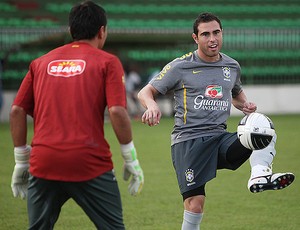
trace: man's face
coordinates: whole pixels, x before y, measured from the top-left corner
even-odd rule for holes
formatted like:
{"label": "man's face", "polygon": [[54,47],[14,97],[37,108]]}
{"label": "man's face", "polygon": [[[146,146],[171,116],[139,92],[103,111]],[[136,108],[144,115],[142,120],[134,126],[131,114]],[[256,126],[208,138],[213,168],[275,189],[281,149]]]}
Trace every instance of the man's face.
{"label": "man's face", "polygon": [[217,21],[210,21],[212,22],[204,23],[200,23],[198,26],[198,34],[193,34],[192,36],[195,41],[198,45],[198,53],[201,59],[208,62],[213,62],[219,60],[219,53],[222,47],[222,30],[219,25]]}

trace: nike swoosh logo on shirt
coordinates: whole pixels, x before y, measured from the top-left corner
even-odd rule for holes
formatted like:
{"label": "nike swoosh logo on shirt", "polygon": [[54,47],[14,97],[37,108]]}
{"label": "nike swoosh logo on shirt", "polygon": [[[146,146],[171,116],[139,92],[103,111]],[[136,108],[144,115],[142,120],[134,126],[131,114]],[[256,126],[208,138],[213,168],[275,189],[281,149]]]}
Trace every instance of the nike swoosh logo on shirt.
{"label": "nike swoosh logo on shirt", "polygon": [[193,70],[193,74],[196,74],[202,72],[201,70],[199,71],[197,71]]}

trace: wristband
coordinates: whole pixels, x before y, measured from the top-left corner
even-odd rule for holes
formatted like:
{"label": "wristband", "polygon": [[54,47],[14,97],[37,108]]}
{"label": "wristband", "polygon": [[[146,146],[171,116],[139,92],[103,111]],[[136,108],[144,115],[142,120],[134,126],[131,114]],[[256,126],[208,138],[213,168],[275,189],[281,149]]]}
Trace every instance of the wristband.
{"label": "wristband", "polygon": [[24,146],[19,146],[14,148],[14,151],[15,163],[22,164],[28,164],[29,159],[31,150],[31,146],[30,145],[26,145]]}
{"label": "wristband", "polygon": [[135,147],[133,141],[132,141],[127,144],[121,144],[120,147],[121,145],[121,149],[122,155],[123,157],[126,162],[131,162],[137,159],[137,156]]}

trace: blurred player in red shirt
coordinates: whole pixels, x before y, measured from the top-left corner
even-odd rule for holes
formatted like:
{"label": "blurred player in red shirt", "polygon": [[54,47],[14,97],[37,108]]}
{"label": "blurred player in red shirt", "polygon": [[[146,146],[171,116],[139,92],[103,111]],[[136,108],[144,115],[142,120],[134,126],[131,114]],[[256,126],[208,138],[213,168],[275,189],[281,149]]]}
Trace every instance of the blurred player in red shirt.
{"label": "blurred player in red shirt", "polygon": [[[70,198],[74,199],[81,207],[93,222],[98,229],[124,229],[121,199],[116,179],[114,175],[112,157],[109,145],[104,137],[104,113],[107,106],[113,129],[121,146],[121,152],[124,159],[124,180],[132,178],[128,188],[131,195],[137,195],[142,188],[144,180],[143,173],[136,156],[136,151],[133,143],[130,119],[126,109],[126,96],[123,66],[117,57],[102,50],[107,36],[107,20],[105,10],[91,1],[86,1],[72,8],[69,15],[69,26],[73,42],[55,49],[43,56],[33,60],[16,96],[10,115],[12,136],[16,163],[12,178],[12,188],[14,197],[28,198],[29,229],[52,229],[59,216],[62,205]],[[33,116],[34,125],[34,135],[31,145],[27,145],[27,115]]]}

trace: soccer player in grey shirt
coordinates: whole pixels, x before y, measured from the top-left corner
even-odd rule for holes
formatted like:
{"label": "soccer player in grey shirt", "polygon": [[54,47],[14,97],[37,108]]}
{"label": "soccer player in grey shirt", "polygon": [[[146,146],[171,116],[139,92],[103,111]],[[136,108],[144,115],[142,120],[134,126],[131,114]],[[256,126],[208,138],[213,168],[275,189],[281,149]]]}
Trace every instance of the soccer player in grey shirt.
{"label": "soccer player in grey shirt", "polygon": [[142,122],[151,126],[159,124],[161,112],[155,100],[157,94],[165,94],[170,91],[174,91],[175,109],[175,124],[171,136],[171,147],[172,159],[181,193],[184,201],[184,210],[182,226],[182,230],[198,230],[202,219],[205,197],[205,184],[216,176],[216,170],[224,168],[234,170],[238,168],[250,157],[251,175],[247,186],[251,192],[260,192],[266,190],[275,190],[284,188],[293,182],[295,176],[291,173],[272,173],[271,165],[276,152],[275,148],[276,134],[266,148],[259,150],[250,150],[243,146],[235,133],[226,132],[226,122],[230,114],[231,103],[245,114],[256,112],[256,104],[248,101],[242,87],[240,78],[241,72],[239,62],[220,52],[222,45],[222,26],[219,18],[210,13],[204,13],[199,15],[194,23],[192,36],[198,47],[196,51],[184,55],[170,62],[139,92],[138,96],[141,103],[146,109],[142,117]]}

